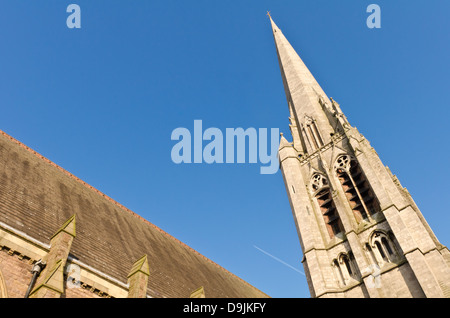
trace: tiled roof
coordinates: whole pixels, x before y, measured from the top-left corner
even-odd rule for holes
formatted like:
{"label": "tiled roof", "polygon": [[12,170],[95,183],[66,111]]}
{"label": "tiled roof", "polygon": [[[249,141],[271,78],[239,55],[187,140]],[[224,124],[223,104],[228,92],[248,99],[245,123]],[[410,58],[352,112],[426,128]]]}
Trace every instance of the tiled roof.
{"label": "tiled roof", "polygon": [[15,139],[0,130],[0,221],[46,244],[50,244],[50,238],[66,220],[75,213],[77,228],[70,255],[81,262],[126,284],[128,274],[136,260],[147,253],[150,271],[148,294],[153,297],[189,297],[190,293],[199,287],[204,285],[206,297],[268,297],[265,294],[136,214]]}

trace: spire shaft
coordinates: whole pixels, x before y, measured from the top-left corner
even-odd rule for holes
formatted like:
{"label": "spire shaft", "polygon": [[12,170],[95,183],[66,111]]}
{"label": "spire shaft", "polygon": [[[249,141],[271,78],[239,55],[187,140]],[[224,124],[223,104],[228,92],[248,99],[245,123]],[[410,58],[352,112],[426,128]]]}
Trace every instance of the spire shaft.
{"label": "spire shaft", "polygon": [[[317,128],[321,133],[323,142],[328,143],[330,135],[334,130],[330,124],[328,117],[319,101],[320,99],[330,106],[331,104],[327,96],[305,64],[269,15],[273,33],[281,74],[289,108],[293,110],[294,115],[301,131],[306,121],[314,120],[317,124]],[[306,147],[310,141],[304,140]],[[302,139],[306,139],[304,135]]]}

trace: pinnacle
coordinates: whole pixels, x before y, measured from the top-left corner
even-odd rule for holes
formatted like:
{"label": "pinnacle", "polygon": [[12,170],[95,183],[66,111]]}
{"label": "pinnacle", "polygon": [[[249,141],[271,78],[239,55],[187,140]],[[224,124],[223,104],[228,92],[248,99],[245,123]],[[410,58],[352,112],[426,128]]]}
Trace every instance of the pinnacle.
{"label": "pinnacle", "polygon": [[129,275],[127,276],[129,277],[133,275],[138,272],[142,272],[144,274],[148,276],[150,274],[149,271],[149,267],[147,257],[147,255],[144,255],[134,263],[131,270]]}
{"label": "pinnacle", "polygon": [[291,145],[284,136],[283,133],[280,133],[280,142],[279,149],[283,148],[284,147],[288,146],[290,147]]}

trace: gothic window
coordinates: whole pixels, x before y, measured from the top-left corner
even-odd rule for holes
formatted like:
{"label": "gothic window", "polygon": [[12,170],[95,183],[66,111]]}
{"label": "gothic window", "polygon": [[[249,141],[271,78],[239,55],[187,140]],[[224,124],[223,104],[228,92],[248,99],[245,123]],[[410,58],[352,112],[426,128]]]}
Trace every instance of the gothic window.
{"label": "gothic window", "polygon": [[342,155],[337,159],[334,167],[350,205],[359,224],[363,220],[367,220],[374,214],[380,210],[378,201],[375,196],[364,174],[356,160],[348,155]]}
{"label": "gothic window", "polygon": [[374,231],[370,238],[370,245],[372,248],[373,253],[379,264],[394,262],[397,260],[398,256],[397,250],[394,243],[392,239],[390,239],[388,235],[383,232],[379,231]]}
{"label": "gothic window", "polygon": [[343,285],[347,285],[350,280],[353,279],[358,280],[359,276],[355,260],[351,251],[346,254],[341,252],[337,259],[334,259],[332,264],[334,268],[336,276],[338,277],[339,282]]}
{"label": "gothic window", "polygon": [[312,176],[311,183],[312,190],[319,206],[322,215],[326,225],[327,230],[331,238],[335,237],[339,233],[343,231],[343,227],[339,216],[331,195],[331,194],[327,179],[322,175],[317,173]]}
{"label": "gothic window", "polygon": [[303,131],[309,142],[309,143],[313,150],[314,150],[318,149],[324,145],[322,138],[317,127],[316,121],[306,115],[305,120],[303,127]]}

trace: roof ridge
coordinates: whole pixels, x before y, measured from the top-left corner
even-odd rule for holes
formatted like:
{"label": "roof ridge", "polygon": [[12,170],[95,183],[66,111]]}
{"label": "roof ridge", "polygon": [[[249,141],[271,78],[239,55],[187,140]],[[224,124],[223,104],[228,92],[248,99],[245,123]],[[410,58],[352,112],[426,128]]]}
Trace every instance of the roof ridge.
{"label": "roof ridge", "polygon": [[201,257],[230,275],[238,279],[247,285],[260,292],[268,296],[268,295],[246,281],[226,269],[186,244],[168,233],[136,213],[126,207],[102,192],[79,178],[68,171],[42,155],[26,145],[20,141],[11,136],[2,130],[0,130],[1,134],[13,142],[35,155],[42,160],[58,169],[62,172],[83,185],[103,197],[107,200],[129,213],[133,216],[136,217],[145,223],[151,226],[174,241],[190,250]]}

